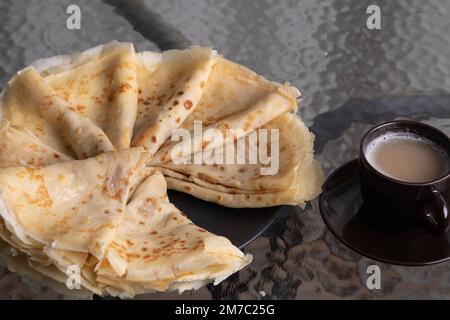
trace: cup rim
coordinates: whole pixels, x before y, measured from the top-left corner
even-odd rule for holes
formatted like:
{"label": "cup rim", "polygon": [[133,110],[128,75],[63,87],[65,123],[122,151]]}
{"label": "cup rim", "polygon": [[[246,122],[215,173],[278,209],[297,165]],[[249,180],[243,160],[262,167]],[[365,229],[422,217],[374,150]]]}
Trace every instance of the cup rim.
{"label": "cup rim", "polygon": [[[445,181],[445,180],[450,178],[450,170],[443,175],[435,179],[422,182],[409,182],[396,179],[388,176],[384,174],[378,170],[367,160],[365,152],[363,148],[364,143],[369,135],[378,130],[389,125],[396,124],[403,124],[413,126],[421,127],[426,129],[431,130],[442,136],[447,140],[450,146],[450,137],[440,130],[432,126],[418,121],[408,120],[392,120],[390,121],[383,122],[374,126],[365,133],[361,139],[359,147],[360,147],[360,158],[371,170],[375,172],[384,179],[388,180],[394,183],[400,184],[406,186],[428,186]],[[450,157],[450,149],[449,152]]]}

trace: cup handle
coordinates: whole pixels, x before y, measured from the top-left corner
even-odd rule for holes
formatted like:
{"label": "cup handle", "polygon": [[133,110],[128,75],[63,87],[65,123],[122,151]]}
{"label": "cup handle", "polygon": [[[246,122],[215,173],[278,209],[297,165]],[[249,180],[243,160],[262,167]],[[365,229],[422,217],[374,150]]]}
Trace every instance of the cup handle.
{"label": "cup handle", "polygon": [[441,193],[438,189],[433,189],[430,193],[427,199],[427,205],[425,210],[425,214],[426,220],[428,224],[431,228],[432,233],[438,236],[443,236],[448,232],[450,224],[450,214],[447,203]]}

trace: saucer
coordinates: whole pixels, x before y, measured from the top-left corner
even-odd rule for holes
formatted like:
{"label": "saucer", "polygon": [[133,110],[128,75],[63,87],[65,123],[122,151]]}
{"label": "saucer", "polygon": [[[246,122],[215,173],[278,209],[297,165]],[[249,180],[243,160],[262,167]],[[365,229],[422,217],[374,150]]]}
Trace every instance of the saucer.
{"label": "saucer", "polygon": [[450,233],[442,237],[434,236],[424,229],[419,227],[413,227],[397,233],[391,233],[376,226],[365,212],[359,185],[358,159],[354,159],[335,170],[325,181],[320,199],[320,212],[325,223],[334,236],[350,248],[362,255],[381,262],[398,265],[414,266],[436,264],[450,259]]}

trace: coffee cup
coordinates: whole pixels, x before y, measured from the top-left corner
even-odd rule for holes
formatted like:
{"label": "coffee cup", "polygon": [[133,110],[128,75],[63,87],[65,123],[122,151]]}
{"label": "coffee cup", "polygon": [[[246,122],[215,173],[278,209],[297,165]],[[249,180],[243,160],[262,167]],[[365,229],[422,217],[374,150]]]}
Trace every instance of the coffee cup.
{"label": "coffee cup", "polygon": [[425,228],[435,235],[440,237],[448,232],[450,224],[450,215],[448,203],[450,203],[450,139],[446,134],[431,126],[415,121],[399,120],[383,123],[369,130],[363,137],[360,145],[359,160],[359,172],[361,180],[361,189],[365,211],[373,222],[390,231],[397,232],[414,227],[421,227]]}

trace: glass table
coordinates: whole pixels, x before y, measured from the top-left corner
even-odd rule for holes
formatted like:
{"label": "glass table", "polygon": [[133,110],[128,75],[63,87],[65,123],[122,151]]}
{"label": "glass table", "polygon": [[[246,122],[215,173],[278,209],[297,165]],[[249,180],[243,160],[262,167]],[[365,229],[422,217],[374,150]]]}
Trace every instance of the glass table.
{"label": "glass table", "polygon": [[[2,0],[0,4],[0,88],[18,70],[38,58],[79,51],[113,39],[133,42],[138,50],[163,50],[191,45],[212,46],[229,59],[236,61],[274,81],[289,81],[301,90],[300,115],[316,136],[315,150],[326,174],[357,155],[359,139],[368,128],[381,121],[404,118],[419,120],[433,125],[450,135],[450,15],[450,3],[445,0],[429,2],[416,0],[399,2],[390,1],[381,3],[381,30],[369,30],[366,26],[368,1],[334,0],[314,1],[310,0],[254,1],[223,0],[219,1],[194,0],[96,1],[24,1]],[[401,267],[379,263],[361,256],[342,245],[327,229],[321,219],[316,198],[303,209],[294,207],[285,208],[270,227],[244,250],[255,255],[253,263],[217,286],[209,286],[193,292],[141,295],[136,299],[316,299],[343,298],[347,299],[450,298],[450,262],[428,267]],[[0,299],[47,299],[62,298],[51,290],[0,268]],[[381,290],[369,290],[366,285],[367,267],[372,264],[379,265],[382,272]],[[66,29],[66,9],[72,3],[81,8],[81,30]]]}

